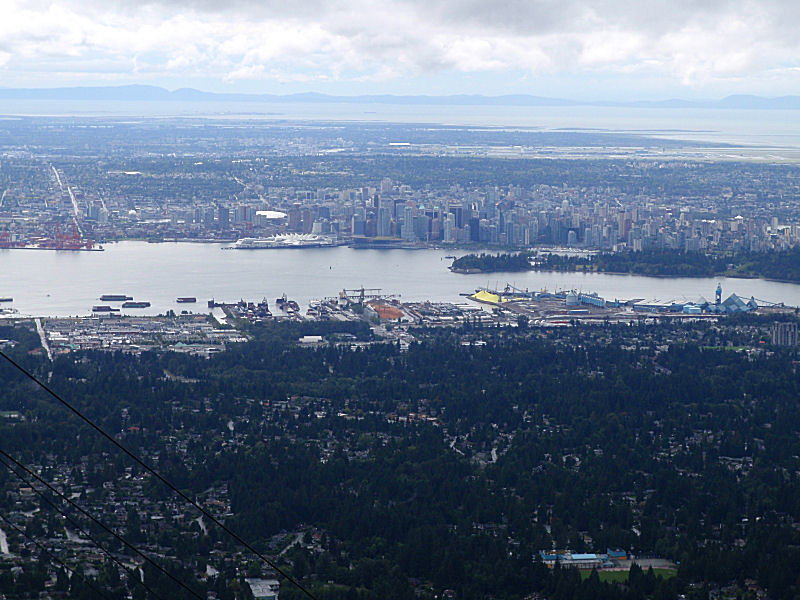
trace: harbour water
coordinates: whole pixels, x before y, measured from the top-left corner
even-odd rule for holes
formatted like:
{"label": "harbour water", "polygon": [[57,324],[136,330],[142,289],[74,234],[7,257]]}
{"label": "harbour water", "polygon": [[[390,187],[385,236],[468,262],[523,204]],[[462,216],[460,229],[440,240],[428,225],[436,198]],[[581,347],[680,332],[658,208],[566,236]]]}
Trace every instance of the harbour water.
{"label": "harbour water", "polygon": [[[652,298],[665,299],[702,296],[712,300],[718,283],[722,284],[724,296],[734,292],[743,297],[796,306],[800,305],[800,285],[753,279],[702,278],[654,278],[625,275],[536,272],[461,275],[449,272],[451,250],[357,250],[346,247],[245,251],[221,250],[223,244],[151,243],[130,241],[106,245],[104,252],[77,252],[0,250],[0,296],[14,297],[13,307],[23,316],[73,316],[90,314],[92,306],[100,304],[121,305],[99,301],[102,294],[125,294],[152,304],[146,309],[123,309],[122,314],[151,315],[183,310],[206,313],[209,298],[227,302],[267,298],[271,304],[284,293],[305,308],[310,301],[336,295],[344,288],[381,288],[385,294],[400,294],[401,300],[465,302],[461,294],[479,287],[503,288],[508,282],[521,289],[540,290],[572,289],[597,293],[608,299]],[[178,304],[177,297],[196,296],[197,304]]]}

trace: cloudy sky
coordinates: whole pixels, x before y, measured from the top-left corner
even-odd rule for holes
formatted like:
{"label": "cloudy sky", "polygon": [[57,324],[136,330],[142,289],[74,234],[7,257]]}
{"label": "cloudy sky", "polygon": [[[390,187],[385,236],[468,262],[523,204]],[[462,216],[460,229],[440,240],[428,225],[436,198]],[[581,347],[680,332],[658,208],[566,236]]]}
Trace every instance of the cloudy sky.
{"label": "cloudy sky", "polygon": [[66,85],[154,84],[172,89],[189,86],[209,91],[284,93],[313,91],[345,95],[367,93],[422,94],[480,93],[488,95],[519,93],[586,99],[718,98],[735,92],[768,95],[800,94],[800,0],[789,0],[355,0],[0,0],[0,87],[48,87]]}

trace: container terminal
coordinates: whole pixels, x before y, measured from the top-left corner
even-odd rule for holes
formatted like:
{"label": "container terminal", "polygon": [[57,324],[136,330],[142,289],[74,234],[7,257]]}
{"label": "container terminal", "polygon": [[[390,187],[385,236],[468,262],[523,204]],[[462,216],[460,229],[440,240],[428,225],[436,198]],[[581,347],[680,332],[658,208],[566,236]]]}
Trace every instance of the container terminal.
{"label": "container terminal", "polygon": [[[283,295],[276,299],[274,314],[266,297],[260,301],[240,300],[236,302],[208,301],[208,311],[194,314],[187,311],[156,316],[133,316],[110,304],[99,304],[92,307],[92,316],[72,318],[44,318],[46,325],[42,334],[57,354],[80,349],[105,349],[136,353],[158,347],[207,357],[224,350],[228,344],[248,341],[247,325],[275,321],[367,321],[374,334],[374,340],[361,340],[352,334],[340,333],[334,336],[304,335],[297,343],[308,346],[335,344],[355,347],[380,343],[396,343],[403,350],[416,340],[415,328],[458,328],[464,344],[484,344],[479,332],[497,327],[528,327],[545,329],[586,324],[604,325],[609,324],[634,325],[676,320],[717,321],[727,315],[752,311],[777,317],[782,313],[795,313],[796,308],[751,298],[748,302],[733,293],[723,301],[720,287],[711,302],[701,297],[667,300],[640,299],[608,300],[597,294],[570,290],[529,292],[507,285],[502,289],[479,288],[462,302],[401,301],[399,296],[376,288],[343,289],[336,295],[311,302],[301,312],[299,304]],[[795,324],[778,319],[772,324],[769,335],[773,345],[794,346],[800,344],[800,331]],[[18,313],[11,308],[0,308],[0,319],[16,319]]]}
{"label": "container terminal", "polygon": [[74,221],[70,231],[63,232],[57,224],[50,235],[33,238],[29,240],[13,239],[10,231],[6,230],[0,232],[0,249],[50,250],[65,251],[103,251],[103,246],[96,246],[94,241],[84,237]]}

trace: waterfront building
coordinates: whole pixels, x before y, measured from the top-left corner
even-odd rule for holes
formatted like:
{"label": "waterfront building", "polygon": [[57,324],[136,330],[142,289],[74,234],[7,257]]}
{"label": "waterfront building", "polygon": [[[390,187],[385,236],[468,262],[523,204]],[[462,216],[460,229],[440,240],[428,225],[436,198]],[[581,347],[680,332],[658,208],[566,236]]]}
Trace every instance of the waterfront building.
{"label": "waterfront building", "polygon": [[224,231],[229,229],[230,225],[230,212],[228,207],[224,206],[218,206],[218,223],[219,229]]}
{"label": "waterfront building", "polygon": [[410,242],[414,242],[417,238],[415,237],[413,221],[415,212],[414,206],[407,203],[404,210],[404,216],[402,230],[403,239]]}
{"label": "waterfront building", "polygon": [[456,241],[455,234],[455,215],[452,213],[448,213],[445,217],[444,224],[444,228],[443,241],[446,243],[453,243]]}
{"label": "waterfront building", "polygon": [[391,213],[389,208],[385,206],[381,206],[378,210],[377,217],[377,235],[380,237],[387,237],[391,235]]}
{"label": "waterfront building", "polygon": [[351,230],[353,236],[364,236],[366,232],[366,221],[358,215],[354,215],[351,220]]}

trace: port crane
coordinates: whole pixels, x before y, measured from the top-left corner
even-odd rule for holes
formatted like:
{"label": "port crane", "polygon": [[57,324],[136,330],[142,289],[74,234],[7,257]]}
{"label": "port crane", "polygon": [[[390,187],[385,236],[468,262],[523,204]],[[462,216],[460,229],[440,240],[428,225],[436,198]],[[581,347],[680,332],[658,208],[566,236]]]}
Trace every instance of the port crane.
{"label": "port crane", "polygon": [[46,248],[60,250],[70,250],[93,249],[94,242],[83,238],[74,219],[70,230],[66,229],[62,232],[60,224],[56,223],[53,227],[53,236],[42,242],[41,247]]}
{"label": "port crane", "polygon": [[506,294],[514,293],[521,296],[530,297],[533,295],[527,288],[523,290],[510,283],[506,283],[504,291],[505,295]]}
{"label": "port crane", "polygon": [[787,307],[784,302],[775,302],[762,299],[754,298],[754,299],[758,304],[759,306],[770,307],[775,307],[784,308],[782,307],[793,308],[792,306]]}
{"label": "port crane", "polygon": [[8,230],[3,230],[0,234],[0,248],[5,249],[15,247],[11,239],[11,232]]}

